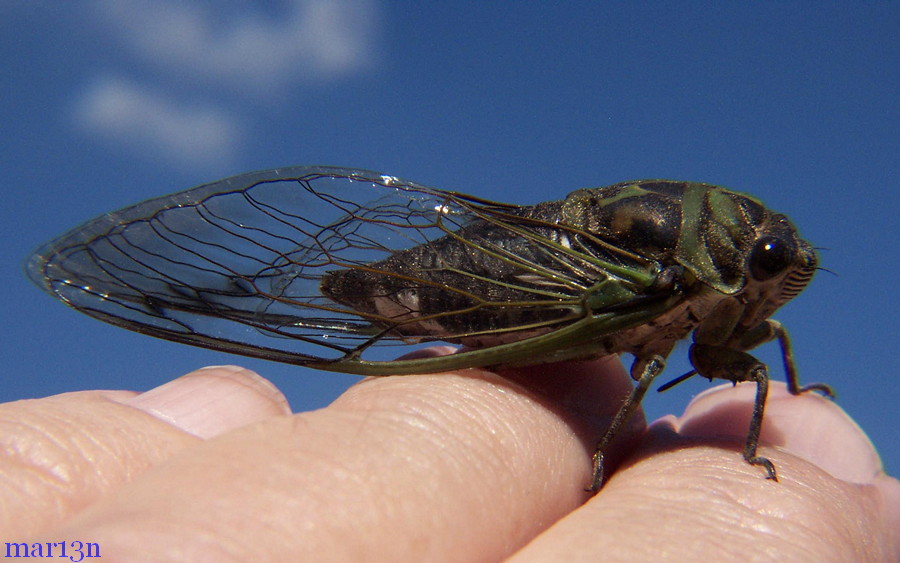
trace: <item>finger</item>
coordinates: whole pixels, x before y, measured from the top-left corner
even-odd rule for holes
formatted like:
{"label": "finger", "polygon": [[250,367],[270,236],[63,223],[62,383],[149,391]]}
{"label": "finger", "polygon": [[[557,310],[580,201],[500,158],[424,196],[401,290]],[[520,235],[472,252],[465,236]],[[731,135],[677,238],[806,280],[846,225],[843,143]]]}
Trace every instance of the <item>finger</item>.
{"label": "finger", "polygon": [[[832,401],[812,392],[792,396],[781,382],[772,382],[766,406],[764,423],[760,437],[760,443],[781,448],[818,466],[837,478],[854,483],[869,484],[883,471],[881,461],[874,447],[860,427]],[[726,384],[709,390],[695,397],[677,423],[678,434],[683,437],[701,437],[722,436],[741,440],[746,437],[752,405],[756,391],[755,384],[734,385]]]}
{"label": "finger", "polygon": [[41,399],[19,401],[0,405],[0,469],[5,485],[0,491],[0,524],[7,537],[22,538],[59,523],[154,466],[198,442],[196,435],[206,436],[238,425],[283,411],[282,405],[272,393],[272,386],[251,372],[216,369],[198,371],[142,394],[124,391],[90,391],[64,394]]}
{"label": "finger", "polygon": [[[871,471],[872,446],[851,420],[832,402],[813,395],[787,398],[783,385],[773,385],[763,428],[763,442],[776,444],[779,448],[761,447],[760,454],[769,457],[779,470],[779,483],[764,479],[764,472],[744,462],[739,452],[749,424],[753,390],[721,388],[691,406],[680,421],[672,417],[651,426],[641,452],[615,475],[596,498],[565,518],[517,554],[514,560],[569,560],[600,553],[612,560],[648,560],[662,553],[674,560],[689,560],[699,557],[732,560],[776,557],[785,560],[896,560],[900,551],[894,531],[898,524],[895,506],[899,490],[897,481]],[[831,447],[855,453],[856,460],[836,462],[828,456],[815,458],[826,465],[825,470],[808,460],[809,445],[822,428],[830,428],[843,444]],[[870,474],[863,484],[835,477],[830,471],[847,475]]]}
{"label": "finger", "polygon": [[209,438],[271,416],[290,414],[291,410],[286,398],[272,383],[249,370],[235,366],[212,366],[198,370],[151,390],[122,401],[122,403],[144,411],[198,437]]}
{"label": "finger", "polygon": [[53,536],[94,538],[110,556],[124,558],[151,550],[188,559],[312,559],[361,560],[376,554],[384,560],[493,559],[505,556],[589,497],[584,489],[590,475],[590,453],[599,430],[598,403],[617,409],[623,393],[610,399],[609,387],[629,391],[628,377],[616,360],[529,369],[529,373],[510,373],[510,380],[482,370],[467,370],[463,373],[367,379],[327,408],[289,418],[271,419],[215,438],[149,472],[104,505],[93,509]]}

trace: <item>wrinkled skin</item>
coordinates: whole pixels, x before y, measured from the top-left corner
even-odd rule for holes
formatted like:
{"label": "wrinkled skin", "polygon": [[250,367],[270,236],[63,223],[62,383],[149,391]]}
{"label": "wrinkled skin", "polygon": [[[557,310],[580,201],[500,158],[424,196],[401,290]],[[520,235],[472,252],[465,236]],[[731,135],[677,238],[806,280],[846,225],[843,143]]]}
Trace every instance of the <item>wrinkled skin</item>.
{"label": "wrinkled skin", "polygon": [[0,405],[0,436],[3,440],[2,524],[6,541],[41,542],[97,541],[104,557],[122,560],[157,558],[161,560],[355,560],[375,552],[390,560],[569,560],[573,559],[646,560],[666,553],[671,559],[772,557],[782,560],[896,560],[900,555],[900,484],[882,472],[878,458],[864,434],[831,402],[811,394],[791,398],[781,386],[772,386],[760,450],[778,465],[780,482],[774,483],[740,457],[754,386],[726,386],[700,396],[681,419],[667,418],[647,429],[641,420],[634,421],[610,449],[610,478],[596,497],[584,492],[593,442],[632,385],[618,361],[610,358],[590,363],[544,366],[496,374],[472,369],[453,375],[368,379],[355,386],[324,410],[293,414],[276,388],[251,372],[226,368],[201,370],[143,394],[121,391],[81,392]]}

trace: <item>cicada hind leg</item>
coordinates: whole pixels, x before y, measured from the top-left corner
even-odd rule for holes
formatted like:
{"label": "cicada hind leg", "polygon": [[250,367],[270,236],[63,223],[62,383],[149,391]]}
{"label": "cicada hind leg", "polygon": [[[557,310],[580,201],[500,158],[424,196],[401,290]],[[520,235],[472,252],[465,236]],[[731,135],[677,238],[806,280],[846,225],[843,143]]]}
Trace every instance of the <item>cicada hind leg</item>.
{"label": "cicada hind leg", "polygon": [[632,376],[637,382],[631,393],[619,409],[607,430],[597,444],[593,457],[592,478],[587,491],[595,492],[600,489],[604,478],[604,452],[633,414],[642,401],[645,394],[656,378],[665,369],[665,359],[661,356],[654,356],[648,359],[636,359],[632,366],[631,371]]}

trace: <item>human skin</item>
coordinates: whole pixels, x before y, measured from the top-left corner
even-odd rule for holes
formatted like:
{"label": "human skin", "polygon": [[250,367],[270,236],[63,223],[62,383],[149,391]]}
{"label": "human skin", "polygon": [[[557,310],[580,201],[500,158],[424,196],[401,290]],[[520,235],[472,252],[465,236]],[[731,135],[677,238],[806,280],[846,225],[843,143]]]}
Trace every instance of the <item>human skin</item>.
{"label": "human skin", "polygon": [[900,556],[900,482],[883,474],[876,452],[857,426],[834,404],[812,393],[791,398],[780,384],[772,384],[759,453],[775,462],[780,482],[765,479],[763,469],[746,464],[740,455],[755,387],[745,385],[720,387],[699,397],[680,420],[670,416],[647,429],[640,412],[608,451],[608,481],[596,496],[585,491],[594,443],[632,385],[617,359],[607,358],[591,362],[548,365],[497,373],[473,369],[454,374],[370,378],[358,383],[324,410],[293,414],[278,389],[252,372],[229,367],[203,369],[143,394],[121,391],[88,391],[0,405],[1,534],[5,542],[97,542],[105,559],[207,561],[286,560],[494,561],[506,558],[518,561],[691,559],[809,561],[897,561]]}

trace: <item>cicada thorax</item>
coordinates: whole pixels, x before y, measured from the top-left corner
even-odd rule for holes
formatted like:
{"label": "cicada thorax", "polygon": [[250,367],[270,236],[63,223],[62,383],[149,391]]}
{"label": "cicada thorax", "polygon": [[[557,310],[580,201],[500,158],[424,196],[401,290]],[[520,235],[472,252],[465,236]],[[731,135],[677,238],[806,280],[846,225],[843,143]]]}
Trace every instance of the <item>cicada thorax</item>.
{"label": "cicada thorax", "polygon": [[617,184],[609,187],[578,190],[567,197],[564,209],[566,223],[578,225],[610,243],[667,265],[678,264],[690,271],[697,280],[724,293],[734,293],[743,287],[746,275],[746,260],[749,250],[775,217],[757,201],[747,196],[708,184],[668,181],[646,180]]}

